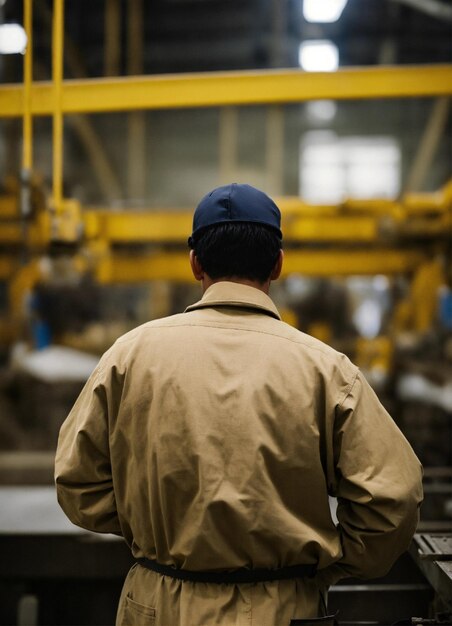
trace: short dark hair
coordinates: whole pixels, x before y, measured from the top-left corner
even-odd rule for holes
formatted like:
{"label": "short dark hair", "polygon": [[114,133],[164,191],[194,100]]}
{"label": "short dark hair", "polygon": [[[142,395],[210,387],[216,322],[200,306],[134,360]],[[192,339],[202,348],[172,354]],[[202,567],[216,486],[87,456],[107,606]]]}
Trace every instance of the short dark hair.
{"label": "short dark hair", "polygon": [[194,250],[196,256],[201,266],[210,278],[215,279],[231,277],[242,278],[263,283],[268,280],[277,262],[282,245],[282,241],[276,229],[258,223],[238,222],[231,222],[214,225],[204,229],[189,239],[189,247]]}

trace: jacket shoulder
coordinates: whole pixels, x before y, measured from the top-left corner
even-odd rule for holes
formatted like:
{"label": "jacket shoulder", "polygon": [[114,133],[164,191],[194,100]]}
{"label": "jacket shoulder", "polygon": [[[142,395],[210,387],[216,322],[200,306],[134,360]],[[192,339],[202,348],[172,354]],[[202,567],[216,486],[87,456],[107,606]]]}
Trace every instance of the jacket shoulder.
{"label": "jacket shoulder", "polygon": [[149,321],[129,331],[117,339],[114,345],[118,345],[139,340],[150,331],[156,328],[167,327],[181,325],[186,321],[186,315],[182,313],[181,313]]}
{"label": "jacket shoulder", "polygon": [[101,358],[97,369],[101,371],[105,365],[113,365],[125,355],[130,354],[134,351],[136,347],[141,346],[145,343],[149,333],[155,329],[167,327],[183,325],[184,320],[183,313],[174,315],[149,321],[136,327],[117,338],[110,348],[105,352]]}
{"label": "jacket shoulder", "polygon": [[344,354],[338,351],[329,345],[291,326],[284,322],[279,322],[280,330],[279,335],[292,342],[298,345],[304,361],[308,362],[315,367],[319,367],[327,372],[334,377],[338,375],[344,379],[344,383],[348,385],[355,379],[359,371],[358,367]]}
{"label": "jacket shoulder", "polygon": [[320,353],[332,358],[337,358],[341,360],[344,358],[348,360],[346,356],[329,345],[314,337],[306,333],[295,328],[284,322],[279,322],[281,336],[282,336],[289,340],[304,346],[306,350]]}

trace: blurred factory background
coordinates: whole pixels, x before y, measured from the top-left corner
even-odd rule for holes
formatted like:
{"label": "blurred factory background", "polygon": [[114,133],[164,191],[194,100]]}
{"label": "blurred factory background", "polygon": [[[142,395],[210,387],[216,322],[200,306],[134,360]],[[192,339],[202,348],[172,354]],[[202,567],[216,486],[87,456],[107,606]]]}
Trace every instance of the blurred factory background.
{"label": "blurred factory background", "polygon": [[417,615],[447,622],[452,611],[452,135],[452,3],[448,0],[71,0],[0,0],[0,624],[110,624],[114,618],[117,596],[130,560],[122,541],[76,530],[58,510],[52,486],[53,458],[59,427],[100,355],[121,334],[146,320],[178,312],[199,298],[199,287],[190,276],[186,245],[194,206],[211,187],[234,181],[252,183],[274,197],[282,210],[286,257],[284,275],[271,292],[286,321],[343,351],[358,363],[425,466],[425,502],[412,556],[406,555],[384,580],[337,585],[330,593],[331,608],[340,608],[342,622],[385,624]]}

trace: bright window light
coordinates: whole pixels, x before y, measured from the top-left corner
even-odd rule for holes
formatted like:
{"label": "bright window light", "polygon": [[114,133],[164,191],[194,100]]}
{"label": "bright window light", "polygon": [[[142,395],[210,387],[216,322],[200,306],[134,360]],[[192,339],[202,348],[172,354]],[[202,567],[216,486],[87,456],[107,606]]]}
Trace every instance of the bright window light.
{"label": "bright window light", "polygon": [[378,302],[373,299],[365,299],[357,308],[353,315],[353,322],[360,335],[369,339],[375,338],[379,333],[382,323],[382,312]]}
{"label": "bright window light", "polygon": [[315,124],[321,124],[331,122],[335,118],[337,111],[337,104],[332,100],[318,100],[309,102],[306,105],[307,114],[309,121]]}
{"label": "bright window light", "polygon": [[338,70],[339,60],[338,48],[331,41],[325,40],[312,40],[301,43],[299,50],[299,63],[303,70],[313,72],[317,71],[329,72]]}
{"label": "bright window light", "polygon": [[2,24],[0,27],[0,54],[15,54],[19,53],[23,54],[25,51],[27,43],[27,37],[25,31],[21,25],[17,24]]}
{"label": "bright window light", "polygon": [[331,23],[337,21],[340,17],[347,3],[347,0],[303,0],[303,15],[305,20],[309,22]]}
{"label": "bright window light", "polygon": [[401,182],[401,156],[399,143],[392,137],[372,137],[360,136],[341,138],[331,131],[310,131],[303,136],[300,145],[300,196],[306,201],[315,204],[335,204],[341,202],[348,197],[359,199],[374,198],[394,199],[399,194]]}

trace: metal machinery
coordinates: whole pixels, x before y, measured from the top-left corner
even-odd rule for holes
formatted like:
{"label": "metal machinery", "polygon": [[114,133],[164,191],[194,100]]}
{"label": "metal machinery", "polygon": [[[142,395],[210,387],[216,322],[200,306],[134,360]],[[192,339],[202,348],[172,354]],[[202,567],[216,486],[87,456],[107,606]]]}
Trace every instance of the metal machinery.
{"label": "metal machinery", "polygon": [[[293,71],[233,72],[95,79],[63,80],[63,0],[54,0],[52,58],[53,82],[32,82],[32,1],[24,0],[24,14],[29,44],[24,58],[24,85],[7,85],[0,87],[0,117],[23,117],[23,158],[20,184],[11,183],[9,192],[0,199],[0,279],[6,286],[8,304],[0,321],[0,342],[8,346],[23,333],[25,297],[45,278],[45,259],[51,250],[54,258],[63,257],[74,273],[91,276],[99,284],[136,283],[159,280],[177,283],[191,281],[185,243],[191,227],[191,207],[169,211],[115,211],[98,207],[83,207],[76,200],[62,197],[64,114],[193,107],[229,107],[255,104],[274,105],[325,98],[350,99],[435,97],[438,103],[426,128],[411,172],[409,188],[396,200],[348,200],[335,206],[309,206],[296,196],[277,199],[283,214],[286,253],[283,278],[295,274],[324,278],[358,275],[403,275],[409,279],[410,289],[393,314],[392,332],[412,331],[424,337],[436,322],[438,288],[451,284],[452,180],[435,193],[416,193],[441,131],[441,118],[452,94],[452,69],[451,65],[359,68],[345,69],[329,74]],[[12,593],[24,623],[38,623],[32,598],[41,597],[46,623],[68,623],[63,612],[71,609],[67,599],[52,609],[52,591],[69,579],[80,579],[80,598],[90,593],[82,581],[95,579],[104,596],[98,614],[91,616],[85,608],[76,618],[91,623],[108,623],[112,616],[111,599],[116,594],[129,559],[122,543],[103,541],[88,533],[62,532],[44,524],[41,535],[34,536],[31,524],[18,533],[11,519],[0,531],[3,558],[0,570],[0,594]],[[344,618],[359,620],[371,609],[376,623],[386,623],[379,594],[384,592],[397,615],[422,610],[434,593],[421,575],[413,572],[406,558],[388,578],[373,585],[342,585],[332,591],[332,603],[342,607]],[[427,568],[421,567],[437,593],[436,611],[452,610],[447,598],[451,591],[451,572],[436,553],[426,532],[450,531],[450,521],[434,522],[434,515],[423,522],[419,551],[412,553],[424,563],[426,546],[430,546]],[[53,184],[51,196],[47,198],[32,174],[32,121],[34,116],[53,116]],[[389,336],[372,340],[357,340],[352,349],[358,363],[369,370],[375,364],[433,377],[422,355],[414,365],[395,355]],[[451,496],[451,468],[436,467],[426,470],[426,497]],[[29,465],[34,474],[40,462],[44,481],[50,477],[52,454]],[[3,485],[12,474],[13,455],[0,464]],[[448,381],[442,364],[433,367],[436,380]],[[6,486],[0,496],[6,504],[13,495]],[[347,608],[347,599],[351,597],[355,609]],[[30,554],[34,563],[40,562],[43,567],[30,566]],[[113,554],[118,569],[109,566]],[[410,429],[402,414],[401,426]],[[17,609],[8,603],[9,616]],[[94,568],[91,554],[98,560]]]}

